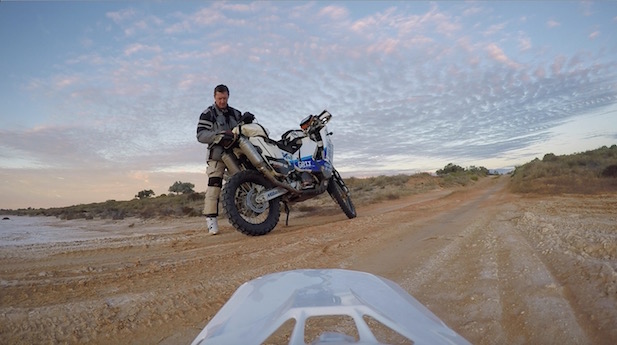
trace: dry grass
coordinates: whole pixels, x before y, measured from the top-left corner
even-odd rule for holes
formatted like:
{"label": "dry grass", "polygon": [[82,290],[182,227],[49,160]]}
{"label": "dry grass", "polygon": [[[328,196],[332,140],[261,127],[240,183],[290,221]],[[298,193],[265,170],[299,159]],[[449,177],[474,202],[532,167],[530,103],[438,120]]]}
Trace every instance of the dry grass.
{"label": "dry grass", "polygon": [[557,156],[553,154],[546,154],[542,160],[536,159],[522,166],[516,168],[512,175],[510,186],[511,190],[518,193],[553,194],[589,194],[612,193],[617,192],[617,144],[610,147],[605,146],[598,149],[570,155]]}
{"label": "dry grass", "polygon": [[168,195],[164,194],[155,198],[135,199],[124,201],[108,200],[104,202],[45,209],[36,209],[2,210],[4,214],[38,216],[54,216],[61,219],[123,219],[129,217],[149,218],[162,217],[171,217],[200,216],[203,208],[204,193],[190,193],[192,194]]}
{"label": "dry grass", "polygon": [[[39,216],[53,216],[63,219],[122,219],[130,217],[148,218],[167,217],[179,217],[200,216],[203,208],[204,193],[194,193],[177,195],[163,195],[153,198],[135,199],[127,201],[108,200],[104,202],[46,209],[35,209],[1,210],[5,214]],[[477,179],[477,175],[466,173],[451,174],[437,177],[426,173],[412,175],[381,176],[366,178],[347,178],[345,181],[351,192],[353,203],[357,206],[377,203],[387,200],[394,200],[408,195],[422,193],[430,190],[457,185],[465,185]],[[310,214],[334,214],[340,211],[337,204],[332,201],[328,194],[325,193],[317,197],[291,206],[293,212],[300,212]]]}
{"label": "dry grass", "polygon": [[[364,178],[357,178],[353,177],[344,179],[346,184],[350,190],[353,202],[356,207],[378,203],[389,200],[395,200],[410,195],[419,194],[437,189],[469,185],[485,175],[467,171],[439,176],[434,176],[427,173],[423,173],[411,175],[401,175],[387,176],[383,175],[374,177]],[[327,193],[314,198],[292,206],[292,212],[302,212],[308,215],[333,215],[341,212],[339,207]]]}

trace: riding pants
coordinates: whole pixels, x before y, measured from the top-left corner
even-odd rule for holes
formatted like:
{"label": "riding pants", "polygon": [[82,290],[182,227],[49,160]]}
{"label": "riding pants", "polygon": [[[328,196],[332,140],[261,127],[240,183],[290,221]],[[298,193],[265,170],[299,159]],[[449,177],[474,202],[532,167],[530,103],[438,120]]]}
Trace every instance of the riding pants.
{"label": "riding pants", "polygon": [[220,160],[208,159],[207,164],[207,171],[208,181],[205,195],[204,210],[204,215],[211,217],[216,217],[219,213],[218,207],[220,194],[222,186],[224,172],[226,167],[224,163]]}

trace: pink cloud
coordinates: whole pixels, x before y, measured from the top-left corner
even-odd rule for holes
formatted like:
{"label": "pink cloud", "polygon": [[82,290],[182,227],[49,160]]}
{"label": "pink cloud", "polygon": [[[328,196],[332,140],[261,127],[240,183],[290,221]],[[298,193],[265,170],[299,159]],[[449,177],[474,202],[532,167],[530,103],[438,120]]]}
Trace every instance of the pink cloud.
{"label": "pink cloud", "polygon": [[399,42],[398,40],[393,39],[389,38],[391,39],[386,39],[385,41],[381,41],[372,45],[367,48],[368,53],[384,53],[389,54],[395,51],[397,46],[398,46]]}
{"label": "pink cloud", "polygon": [[136,53],[144,51],[149,52],[161,53],[161,47],[157,45],[153,46],[145,45],[139,43],[135,43],[128,46],[124,51],[125,56],[130,56]]}
{"label": "pink cloud", "polygon": [[508,58],[506,54],[503,51],[497,44],[493,43],[492,43],[487,46],[486,50],[487,50],[490,57],[494,60],[509,66],[517,68],[520,67],[518,64]]}
{"label": "pink cloud", "polygon": [[62,89],[70,86],[76,84],[79,80],[79,78],[75,76],[62,76],[64,77],[59,77],[55,80],[54,85],[57,89]]}
{"label": "pink cloud", "polygon": [[327,17],[333,20],[343,20],[347,18],[348,14],[348,12],[346,8],[338,6],[331,5],[331,6],[324,7],[324,8],[320,10],[318,15]]}
{"label": "pink cloud", "polygon": [[557,56],[551,66],[552,73],[555,75],[559,75],[561,72],[566,62],[566,58],[563,56]]}

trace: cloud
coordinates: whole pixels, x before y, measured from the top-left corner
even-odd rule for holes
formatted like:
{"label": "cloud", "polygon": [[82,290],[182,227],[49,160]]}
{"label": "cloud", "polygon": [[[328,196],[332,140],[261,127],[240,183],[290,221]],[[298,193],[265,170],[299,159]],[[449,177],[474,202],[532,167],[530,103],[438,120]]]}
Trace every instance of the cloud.
{"label": "cloud", "polygon": [[[44,100],[44,112],[33,122],[42,126],[0,130],[0,145],[3,153],[0,174],[34,176],[36,171],[48,171],[69,181],[80,173],[113,185],[113,177],[123,180],[109,190],[130,189],[129,199],[140,189],[169,185],[180,175],[203,179],[206,146],[195,141],[195,128],[200,112],[212,103],[212,87],[223,82],[231,87],[230,104],[242,111],[251,111],[276,139],[306,116],[328,108],[335,116],[329,126],[334,134],[336,167],[342,171],[383,171],[442,168],[446,163],[488,160],[503,162],[522,156],[527,147],[538,147],[555,136],[550,130],[578,114],[616,103],[615,83],[617,63],[612,54],[574,40],[565,47],[556,42],[548,42],[528,28],[531,21],[510,20],[477,3],[457,3],[451,7],[438,2],[421,11],[400,2],[357,17],[347,4],[276,2],[232,3],[216,2],[192,4],[187,8],[173,12],[151,13],[136,7],[107,13],[101,27],[113,26],[104,39],[94,34],[87,38],[93,43],[65,53],[50,72],[37,74],[22,82],[24,92],[37,101]],[[559,37],[559,30],[551,30],[552,37]],[[603,44],[597,35],[594,44]]]}
{"label": "cloud", "polygon": [[506,23],[499,23],[490,26],[484,31],[484,35],[487,36],[491,36],[499,33],[503,31],[506,26]]}
{"label": "cloud", "polygon": [[141,52],[149,52],[160,53],[161,51],[161,47],[157,45],[149,46],[151,45],[146,45],[138,43],[134,43],[126,47],[124,51],[124,55],[129,56]]}
{"label": "cloud", "polygon": [[519,44],[518,46],[520,51],[522,51],[522,52],[530,50],[532,48],[531,39],[527,37],[522,37],[520,38],[519,39]]}
{"label": "cloud", "polygon": [[493,43],[490,43],[486,48],[487,51],[489,55],[492,59],[510,67],[516,68],[520,67],[520,65],[516,63],[509,58],[507,56],[503,51],[497,44]]}
{"label": "cloud", "polygon": [[318,16],[328,17],[326,18],[328,19],[336,21],[341,20],[346,20],[348,17],[348,11],[346,8],[338,6],[331,5],[323,8],[318,12]]}
{"label": "cloud", "polygon": [[556,57],[551,67],[552,71],[552,72],[554,75],[558,75],[561,73],[566,62],[566,57],[561,55]]}
{"label": "cloud", "polygon": [[476,6],[471,6],[473,7],[469,7],[463,10],[462,15],[465,17],[474,16],[483,12],[484,11],[482,7]]}
{"label": "cloud", "polygon": [[553,28],[561,26],[561,23],[551,19],[546,22],[546,26],[550,28]]}
{"label": "cloud", "polygon": [[66,88],[79,82],[79,77],[75,76],[63,76],[57,78],[54,84],[55,88],[60,89]]}
{"label": "cloud", "polygon": [[135,9],[130,8],[126,8],[128,9],[124,9],[117,11],[110,12],[106,13],[106,16],[111,19],[111,20],[117,24],[119,24],[131,19],[135,17],[136,13]]}

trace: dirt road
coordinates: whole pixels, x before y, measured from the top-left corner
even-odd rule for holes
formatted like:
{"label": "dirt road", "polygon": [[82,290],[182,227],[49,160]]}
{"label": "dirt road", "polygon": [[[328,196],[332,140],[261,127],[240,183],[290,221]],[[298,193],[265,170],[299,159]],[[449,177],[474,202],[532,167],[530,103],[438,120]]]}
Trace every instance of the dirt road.
{"label": "dirt road", "polygon": [[210,236],[204,231],[202,218],[151,222],[128,220],[115,222],[115,231],[126,231],[128,236],[75,242],[0,247],[0,342],[4,344],[57,343],[124,344],[174,344],[189,343],[242,283],[268,273],[303,268],[341,268],[365,271],[393,280],[431,310],[449,326],[474,344],[617,344],[617,195],[525,198],[508,193],[505,187],[509,177],[486,178],[469,187],[434,191],[360,208],[356,219],[348,220],[341,211],[309,216],[293,213],[288,227],[282,223],[270,234],[260,237],[246,237],[223,223],[221,235]]}

